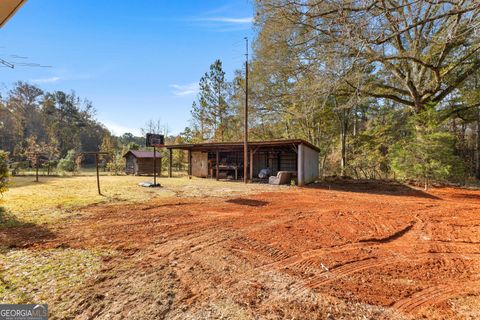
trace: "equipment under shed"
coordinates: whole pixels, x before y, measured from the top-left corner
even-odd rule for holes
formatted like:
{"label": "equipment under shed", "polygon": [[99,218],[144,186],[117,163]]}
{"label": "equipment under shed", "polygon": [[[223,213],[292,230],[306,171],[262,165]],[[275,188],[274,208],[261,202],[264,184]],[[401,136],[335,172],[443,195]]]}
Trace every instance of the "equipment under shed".
{"label": "equipment under shed", "polygon": [[[248,143],[249,156],[248,169],[250,181],[260,181],[265,179],[259,178],[259,174],[262,169],[268,171],[270,176],[275,176],[280,171],[290,172],[299,185],[304,185],[315,181],[319,174],[319,149],[307,141],[299,139],[286,140],[260,141]],[[243,178],[243,142],[220,142],[218,143],[211,143],[168,145],[164,147],[169,151],[169,173],[171,177],[172,159],[172,150],[188,150],[188,174],[197,177],[238,180]]]}

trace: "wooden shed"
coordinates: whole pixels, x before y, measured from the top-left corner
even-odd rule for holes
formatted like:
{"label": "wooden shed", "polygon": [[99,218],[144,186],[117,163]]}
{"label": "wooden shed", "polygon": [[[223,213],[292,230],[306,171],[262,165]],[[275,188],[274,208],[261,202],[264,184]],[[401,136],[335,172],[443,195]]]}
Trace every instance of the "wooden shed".
{"label": "wooden shed", "polygon": [[[126,159],[125,168],[125,174],[142,175],[154,175],[154,151],[146,151],[130,150],[122,156]],[[161,171],[161,160],[162,158],[160,152],[156,152],[156,165],[157,175],[160,175]]]}

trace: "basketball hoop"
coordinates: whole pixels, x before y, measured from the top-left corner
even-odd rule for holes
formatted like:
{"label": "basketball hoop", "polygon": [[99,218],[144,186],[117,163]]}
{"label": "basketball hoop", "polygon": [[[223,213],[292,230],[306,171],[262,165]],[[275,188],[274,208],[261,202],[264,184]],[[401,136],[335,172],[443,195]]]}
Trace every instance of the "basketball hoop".
{"label": "basketball hoop", "polygon": [[160,148],[160,147],[164,147],[164,140],[162,136],[162,139],[156,138],[152,138],[150,144],[155,147]]}
{"label": "basketball hoop", "polygon": [[159,134],[147,133],[146,138],[146,146],[149,147],[163,147],[164,145],[164,135]]}

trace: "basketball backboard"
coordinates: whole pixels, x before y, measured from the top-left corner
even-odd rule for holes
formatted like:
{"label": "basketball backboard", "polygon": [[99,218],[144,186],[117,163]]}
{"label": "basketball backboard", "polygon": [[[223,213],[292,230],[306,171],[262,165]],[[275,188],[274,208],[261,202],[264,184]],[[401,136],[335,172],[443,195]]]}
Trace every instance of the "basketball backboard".
{"label": "basketball backboard", "polygon": [[164,145],[164,135],[149,133],[147,133],[146,138],[146,146],[149,147],[159,147]]}

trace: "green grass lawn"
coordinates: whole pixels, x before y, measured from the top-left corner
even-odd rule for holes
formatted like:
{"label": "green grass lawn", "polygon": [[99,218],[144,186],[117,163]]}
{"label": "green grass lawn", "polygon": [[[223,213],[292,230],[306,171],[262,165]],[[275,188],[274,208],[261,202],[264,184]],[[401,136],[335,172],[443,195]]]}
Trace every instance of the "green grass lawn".
{"label": "green grass lawn", "polygon": [[160,196],[169,196],[173,194],[164,189],[144,188],[137,186],[140,181],[151,180],[147,177],[119,176],[102,176],[100,180],[102,195],[98,195],[95,175],[73,177],[69,176],[59,177],[40,177],[40,182],[34,182],[34,177],[13,177],[10,186],[10,190],[4,194],[2,203],[0,205],[4,207],[9,215],[13,215],[17,220],[27,223],[47,223],[54,222],[61,218],[66,216],[77,208],[96,203],[127,201],[141,201]]}
{"label": "green grass lawn", "polygon": [[61,219],[77,213],[78,209],[92,204],[103,203],[134,202],[146,201],[153,198],[170,197],[189,197],[222,196],[250,193],[254,192],[279,190],[284,187],[255,184],[246,184],[239,182],[217,181],[213,179],[208,179],[181,177],[175,177],[171,178],[161,177],[156,180],[163,186],[159,188],[147,188],[138,186],[138,183],[145,181],[153,181],[152,177],[101,175],[100,180],[102,196],[98,194],[95,174],[88,175],[84,174],[79,176],[41,176],[39,182],[34,182],[35,178],[31,176],[18,176],[12,177],[9,189],[3,196],[0,205],[4,209],[0,213],[0,228],[14,226],[24,223],[33,223],[37,224],[54,223]]}

